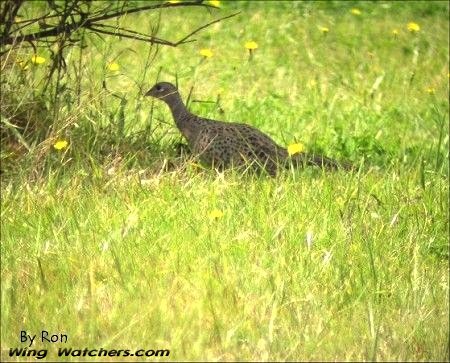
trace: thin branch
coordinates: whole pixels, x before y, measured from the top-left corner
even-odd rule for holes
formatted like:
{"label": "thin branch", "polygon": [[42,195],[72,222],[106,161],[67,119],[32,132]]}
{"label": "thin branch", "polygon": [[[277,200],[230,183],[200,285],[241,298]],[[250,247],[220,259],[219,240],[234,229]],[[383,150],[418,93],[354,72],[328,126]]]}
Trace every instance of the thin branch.
{"label": "thin branch", "polygon": [[92,26],[88,26],[87,29],[92,30],[90,31],[97,32],[103,34],[117,36],[123,37],[125,38],[137,40],[149,42],[156,44],[168,45],[169,46],[175,47],[177,45],[174,43],[172,43],[168,41],[152,38],[151,36],[146,38],[142,37],[139,37],[122,33],[118,32],[112,32],[95,28]]}
{"label": "thin branch", "polygon": [[19,0],[13,1],[10,0],[5,2],[3,10],[1,14],[0,15],[0,23],[3,23],[2,37],[4,37],[8,35],[13,24],[15,18],[20,8],[23,4],[23,0]]}
{"label": "thin branch", "polygon": [[[87,29],[98,35],[102,34],[122,37],[152,43],[176,47],[181,44],[194,41],[191,37],[200,31],[214,24],[226,19],[236,16],[239,12],[217,19],[199,27],[178,41],[174,42],[155,37],[152,29],[152,35],[148,35],[124,28],[116,27],[97,22],[129,14],[147,10],[186,6],[200,6],[208,8],[216,8],[216,7],[202,3],[202,1],[175,3],[164,3],[139,7],[130,9],[115,9],[110,13],[92,17],[92,14],[82,12],[77,6],[76,0],[70,6],[66,5],[63,11],[57,15],[42,16],[34,19],[28,20],[29,24],[40,20],[45,22],[48,18],[59,17],[60,20],[58,25],[29,34],[18,34],[21,28],[26,27],[23,25],[9,34],[4,34],[0,38],[0,46],[9,45],[14,47],[25,42],[30,43],[34,48],[34,42],[39,41],[50,42],[41,38],[57,37],[64,34],[66,39],[73,42],[71,38],[72,33],[80,29]],[[0,57],[9,52],[9,49],[0,51]],[[80,16],[79,22],[74,20],[74,16]],[[104,28],[111,28],[115,31],[110,31]],[[110,5],[103,9],[106,12]],[[71,20],[70,24],[67,21],[69,16]],[[21,2],[23,0],[16,0]],[[97,15],[100,11],[95,13]]]}
{"label": "thin branch", "polygon": [[174,44],[176,44],[175,46],[179,45],[180,44],[186,43],[187,39],[191,37],[198,32],[205,28],[210,26],[211,25],[221,21],[235,16],[241,13],[240,12],[240,11],[233,14],[217,19],[202,26],[198,28],[183,38]]}
{"label": "thin branch", "polygon": [[198,6],[217,9],[216,7],[211,5],[205,4],[198,2],[183,2],[179,3],[161,3],[161,4],[145,6],[141,7],[118,11],[112,14],[105,14],[95,18],[89,19],[93,22],[110,19],[113,18],[118,17],[122,15],[130,14],[141,11],[148,10],[167,8],[185,6]]}
{"label": "thin branch", "polygon": [[[168,42],[163,39],[159,38],[152,35],[149,36],[149,35],[131,30],[128,29],[115,26],[112,26],[104,24],[92,24],[92,26],[104,28],[108,28],[118,31],[126,32],[137,35],[143,38],[151,38],[157,41],[166,42]],[[96,30],[98,29],[94,29],[94,31]]]}
{"label": "thin branch", "polygon": [[84,18],[80,21],[75,23],[67,24],[63,26],[59,25],[49,29],[16,37],[3,35],[0,39],[0,45],[5,45],[19,43],[23,41],[32,41],[51,36],[55,36],[65,32],[69,33],[79,28],[88,27],[97,22],[121,16],[122,15],[148,10],[184,6],[200,6],[210,8],[216,8],[213,6],[196,2],[185,2],[183,3],[164,3],[156,5],[152,5],[118,11],[111,14],[106,14],[92,18]]}
{"label": "thin branch", "polygon": [[64,33],[69,33],[81,26],[78,22],[75,24],[70,24],[62,26],[59,25],[53,28],[45,30],[30,34],[20,36],[6,37],[7,38],[1,37],[0,40],[0,45],[4,45],[20,43],[26,41],[34,41],[39,39],[58,35]]}

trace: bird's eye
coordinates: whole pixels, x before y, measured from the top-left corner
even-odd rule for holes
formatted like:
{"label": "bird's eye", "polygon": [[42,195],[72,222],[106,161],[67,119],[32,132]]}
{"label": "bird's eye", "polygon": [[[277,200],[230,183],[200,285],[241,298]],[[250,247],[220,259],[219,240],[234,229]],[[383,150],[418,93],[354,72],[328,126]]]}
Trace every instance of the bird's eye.
{"label": "bird's eye", "polygon": [[160,85],[157,85],[156,88],[157,91],[162,91],[163,89],[164,88]]}

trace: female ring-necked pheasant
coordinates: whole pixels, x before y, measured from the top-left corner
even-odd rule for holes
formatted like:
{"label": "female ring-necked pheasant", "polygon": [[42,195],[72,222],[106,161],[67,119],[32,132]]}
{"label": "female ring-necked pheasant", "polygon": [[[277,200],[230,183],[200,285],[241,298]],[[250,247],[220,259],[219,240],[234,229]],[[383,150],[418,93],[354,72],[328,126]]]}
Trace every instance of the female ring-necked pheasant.
{"label": "female ring-necked pheasant", "polygon": [[173,84],[166,82],[158,82],[145,95],[152,96],[165,102],[170,108],[177,127],[186,139],[192,152],[200,157],[200,160],[204,163],[221,169],[233,166],[251,166],[257,169],[264,169],[271,175],[275,175],[279,167],[285,167],[289,165],[289,161],[299,164],[313,165],[333,169],[340,167],[348,168],[348,165],[341,165],[336,161],[323,156],[300,153],[289,156],[288,151],[274,142],[271,138],[252,126],[246,124],[225,122],[203,118],[190,113],[183,102],[177,88]]}

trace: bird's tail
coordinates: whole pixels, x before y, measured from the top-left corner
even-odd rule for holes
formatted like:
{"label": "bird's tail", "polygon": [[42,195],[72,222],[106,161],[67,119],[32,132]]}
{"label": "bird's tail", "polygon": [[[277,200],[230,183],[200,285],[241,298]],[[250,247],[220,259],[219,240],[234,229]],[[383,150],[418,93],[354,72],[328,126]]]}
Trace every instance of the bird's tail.
{"label": "bird's tail", "polygon": [[335,160],[322,155],[319,155],[307,153],[298,153],[291,156],[290,158],[294,166],[298,166],[302,167],[308,165],[320,167],[324,169],[335,170],[337,169],[350,170],[354,167],[350,162],[339,162]]}

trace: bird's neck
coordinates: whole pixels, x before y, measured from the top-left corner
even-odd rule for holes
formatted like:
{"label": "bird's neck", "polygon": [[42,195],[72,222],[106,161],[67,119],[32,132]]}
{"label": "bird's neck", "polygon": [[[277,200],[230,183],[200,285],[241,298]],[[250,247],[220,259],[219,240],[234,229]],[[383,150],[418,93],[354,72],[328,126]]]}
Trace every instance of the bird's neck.
{"label": "bird's neck", "polygon": [[175,122],[177,126],[186,137],[188,137],[189,129],[191,125],[190,124],[192,121],[191,113],[187,109],[180,96],[178,94],[173,96],[168,103],[173,116]]}

